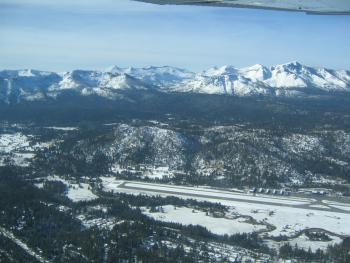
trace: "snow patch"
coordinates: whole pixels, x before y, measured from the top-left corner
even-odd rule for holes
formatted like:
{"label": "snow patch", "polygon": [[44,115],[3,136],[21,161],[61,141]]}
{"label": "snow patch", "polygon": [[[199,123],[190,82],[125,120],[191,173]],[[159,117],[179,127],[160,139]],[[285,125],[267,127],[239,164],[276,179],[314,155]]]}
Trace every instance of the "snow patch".
{"label": "snow patch", "polygon": [[245,218],[232,219],[213,217],[208,215],[204,212],[185,207],[175,207],[171,205],[162,206],[162,212],[156,212],[152,213],[149,209],[141,208],[143,213],[157,220],[168,222],[179,223],[185,225],[198,225],[202,226],[206,228],[213,233],[220,235],[224,235],[226,234],[231,235],[239,233],[249,233],[259,231],[267,228],[263,225],[254,225],[250,223],[249,224]]}

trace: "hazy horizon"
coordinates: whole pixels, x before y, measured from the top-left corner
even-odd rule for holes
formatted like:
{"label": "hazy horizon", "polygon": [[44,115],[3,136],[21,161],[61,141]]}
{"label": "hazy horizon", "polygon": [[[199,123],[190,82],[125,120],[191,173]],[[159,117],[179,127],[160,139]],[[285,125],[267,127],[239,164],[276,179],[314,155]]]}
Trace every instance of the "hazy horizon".
{"label": "hazy horizon", "polygon": [[[32,70],[43,71],[60,73],[67,72],[74,70],[101,71],[107,71],[111,69],[113,67],[118,67],[122,69],[134,68],[138,68],[157,67],[157,68],[168,67],[176,68],[189,71],[194,73],[198,73],[214,68],[218,68],[227,66],[231,66],[236,68],[239,69],[251,67],[261,63],[255,63],[257,64],[240,67],[231,64],[221,65],[215,65],[205,68],[197,70],[193,70],[188,68],[176,66],[168,65],[147,65],[136,67],[132,65],[122,67],[118,65],[112,65],[105,67],[99,68],[95,67],[89,68],[80,67],[74,68],[67,70],[54,70],[38,68],[0,68],[0,71],[5,70]],[[343,68],[338,68],[336,69],[328,67],[315,66],[302,63],[299,61],[288,61],[288,62],[272,65],[262,65],[269,68],[270,67],[296,62],[300,63],[304,66],[315,68],[324,68],[332,70],[344,70],[349,71],[349,69]]]}

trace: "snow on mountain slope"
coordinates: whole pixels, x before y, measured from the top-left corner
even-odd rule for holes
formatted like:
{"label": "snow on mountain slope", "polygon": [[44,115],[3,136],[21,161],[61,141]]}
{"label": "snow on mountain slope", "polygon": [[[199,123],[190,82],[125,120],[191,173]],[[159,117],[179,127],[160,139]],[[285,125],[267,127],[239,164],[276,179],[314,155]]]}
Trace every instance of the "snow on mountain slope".
{"label": "snow on mountain slope", "polygon": [[62,76],[62,80],[56,86],[51,88],[51,90],[70,89],[80,90],[82,95],[88,95],[95,94],[103,96],[104,95],[108,96],[108,93],[116,90],[139,89],[147,89],[152,87],[145,84],[145,83],[129,75],[123,73],[119,74],[115,74],[107,72],[93,71],[89,71],[75,70],[75,71],[63,73]]}
{"label": "snow on mountain slope", "polygon": [[8,70],[0,71],[0,101],[7,103],[18,102],[24,100],[28,101],[43,100],[56,97],[68,90],[74,91],[80,95],[95,95],[112,99],[119,90],[156,90],[164,92],[186,92],[212,94],[220,94],[240,96],[253,96],[257,95],[272,96],[303,96],[307,94],[318,94],[322,92],[350,92],[350,72],[345,70],[333,70],[322,68],[316,68],[305,66],[297,62],[291,62],[285,64],[269,67],[257,64],[253,66],[239,69],[232,66],[216,67],[196,74],[186,70],[168,66],[160,67],[130,68],[122,68],[115,66],[103,71],[76,70],[69,72],[59,73],[31,70]]}
{"label": "snow on mountain slope", "polygon": [[347,76],[346,72],[343,73],[321,68],[313,68],[304,66],[297,62],[294,62],[276,66],[270,68],[271,74],[271,78],[266,80],[266,81],[271,87],[282,88],[296,87],[300,88],[313,87],[322,89],[326,90],[333,89],[338,89],[343,90],[349,87],[349,81],[345,79],[347,78],[341,79],[338,77]]}
{"label": "snow on mountain slope", "polygon": [[194,79],[187,80],[177,85],[170,90],[215,94],[223,94],[243,96],[258,95],[265,95],[288,96],[302,95],[306,91],[310,92],[315,91],[350,91],[350,72],[342,70],[338,71],[321,68],[314,68],[305,66],[297,62],[293,62],[285,64],[279,65],[268,68],[262,65],[253,65],[255,66],[240,69],[230,66],[226,66],[218,68],[213,68],[196,75]]}
{"label": "snow on mountain slope", "polygon": [[18,102],[22,99],[20,98],[24,98],[28,101],[42,100],[46,98],[46,89],[60,80],[60,77],[57,73],[41,71],[31,70],[7,70],[3,71],[0,71],[0,101],[4,101],[7,103],[14,102]]}
{"label": "snow on mountain slope", "polygon": [[264,66],[260,64],[257,64],[250,67],[243,68],[239,70],[240,74],[241,74],[245,77],[252,80],[253,81],[263,81],[271,77],[271,73],[269,69]]}
{"label": "snow on mountain slope", "polygon": [[182,134],[171,130],[149,126],[136,127],[125,124],[119,124],[114,128],[112,133],[105,138],[98,138],[94,141],[82,140],[75,146],[74,155],[83,156],[89,162],[93,162],[95,158],[103,153],[114,163],[114,168],[119,167],[115,170],[119,170],[126,166],[137,164],[137,162],[141,162],[147,166],[166,167],[171,170],[175,168],[184,167],[187,161],[186,156],[186,152],[191,145],[191,140]]}
{"label": "snow on mountain slope", "polygon": [[125,73],[129,75],[139,79],[149,84],[156,85],[161,87],[165,87],[176,84],[176,83],[193,78],[195,75],[195,73],[182,69],[168,66],[158,67],[151,66],[143,68],[133,68],[135,67],[123,68],[125,69],[115,66],[108,69],[107,68],[107,72],[117,73],[122,74],[120,73]]}
{"label": "snow on mountain slope", "polygon": [[194,79],[178,84],[168,90],[175,91],[190,92],[210,94],[219,94],[232,95],[243,96],[264,94],[265,95],[272,94],[270,88],[263,84],[259,84],[251,80],[238,75],[230,74],[225,74],[221,75],[215,75],[211,76],[201,75],[197,75]]}
{"label": "snow on mountain slope", "polygon": [[119,90],[146,90],[155,88],[152,84],[147,84],[142,81],[124,73],[120,74],[115,74],[106,72],[96,71],[75,70],[70,72],[59,73],[39,71],[29,70],[22,70],[14,71],[14,70],[0,71],[0,100],[8,103],[13,102],[43,100],[49,98],[55,98],[68,90],[72,90],[76,92],[80,95],[96,95],[109,98],[113,98],[114,93]]}

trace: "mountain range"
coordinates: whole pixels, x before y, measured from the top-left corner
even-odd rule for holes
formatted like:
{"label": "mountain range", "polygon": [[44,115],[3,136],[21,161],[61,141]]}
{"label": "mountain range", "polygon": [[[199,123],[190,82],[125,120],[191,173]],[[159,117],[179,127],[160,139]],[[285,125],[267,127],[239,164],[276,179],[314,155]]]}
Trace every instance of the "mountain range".
{"label": "mountain range", "polygon": [[215,67],[199,73],[195,73],[187,70],[168,66],[161,67],[129,68],[122,68],[114,66],[102,71],[82,70],[75,70],[61,73],[33,70],[6,70],[0,71],[0,101],[7,103],[17,103],[21,101],[33,101],[53,99],[69,91],[82,96],[95,95],[110,99],[116,98],[119,91],[128,90],[140,90],[172,93],[173,92],[182,92],[239,96],[276,96],[299,97],[335,93],[350,92],[350,71],[311,67],[303,65],[297,62],[292,62],[284,64],[268,67],[258,64],[250,67],[238,68],[231,66]]}

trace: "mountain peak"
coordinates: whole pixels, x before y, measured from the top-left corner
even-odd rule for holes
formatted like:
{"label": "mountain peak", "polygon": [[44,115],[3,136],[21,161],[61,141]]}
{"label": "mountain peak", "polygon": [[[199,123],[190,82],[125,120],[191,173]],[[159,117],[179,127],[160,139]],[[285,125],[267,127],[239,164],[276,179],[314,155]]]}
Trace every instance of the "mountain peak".
{"label": "mountain peak", "polygon": [[202,73],[202,75],[208,76],[212,76],[229,75],[234,75],[237,73],[237,69],[233,66],[229,65],[225,65],[225,66],[218,67],[214,67],[207,70]]}
{"label": "mountain peak", "polygon": [[277,65],[271,68],[277,69],[276,68],[290,69],[293,70],[299,70],[304,67],[305,67],[305,66],[297,61],[292,61],[287,63],[286,63],[278,65]]}
{"label": "mountain peak", "polygon": [[114,66],[111,66],[105,69],[104,71],[106,72],[110,72],[115,74],[119,74],[125,71],[125,69],[120,67],[116,65],[112,65]]}
{"label": "mountain peak", "polygon": [[245,77],[254,81],[262,81],[266,79],[271,77],[271,73],[270,70],[263,65],[261,64],[256,64],[250,67],[246,67],[239,70],[241,74]]}
{"label": "mountain peak", "polygon": [[290,66],[297,66],[295,67],[299,66],[303,66],[302,65],[300,62],[296,61],[292,61],[287,63],[286,63],[283,65]]}

